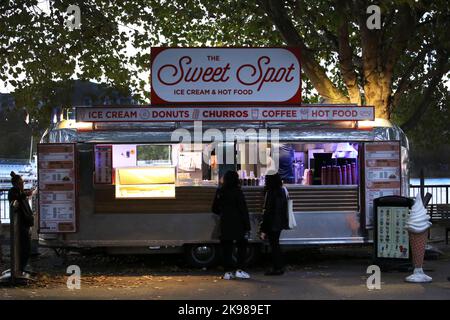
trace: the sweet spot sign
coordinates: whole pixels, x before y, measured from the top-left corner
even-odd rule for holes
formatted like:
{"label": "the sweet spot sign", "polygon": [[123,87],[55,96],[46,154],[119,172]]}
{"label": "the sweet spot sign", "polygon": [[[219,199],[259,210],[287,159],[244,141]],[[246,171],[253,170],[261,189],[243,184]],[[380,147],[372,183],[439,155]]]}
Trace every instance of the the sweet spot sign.
{"label": "the sweet spot sign", "polygon": [[199,103],[296,103],[301,103],[300,53],[298,48],[152,48],[151,84],[152,88],[151,95],[152,104]]}

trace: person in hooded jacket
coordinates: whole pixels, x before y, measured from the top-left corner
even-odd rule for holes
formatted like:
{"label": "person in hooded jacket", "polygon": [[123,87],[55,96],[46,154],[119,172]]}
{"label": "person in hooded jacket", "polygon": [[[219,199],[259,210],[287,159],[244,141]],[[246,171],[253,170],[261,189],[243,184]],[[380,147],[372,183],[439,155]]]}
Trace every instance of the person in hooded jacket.
{"label": "person in hooded jacket", "polygon": [[[247,272],[243,271],[245,265],[246,255],[250,225],[249,215],[245,197],[240,186],[239,177],[236,171],[227,171],[224,176],[222,185],[216,192],[212,207],[212,212],[220,216],[220,240],[223,253],[225,273],[222,279],[229,280],[235,278],[247,279],[251,277]],[[237,248],[237,269],[233,273],[233,245],[235,241]]]}
{"label": "person in hooded jacket", "polygon": [[288,196],[285,191],[281,177],[278,173],[266,175],[265,180],[265,195],[263,219],[260,228],[260,237],[264,240],[268,239],[270,245],[272,258],[272,269],[264,273],[267,275],[280,275],[284,274],[284,264],[283,257],[279,241],[280,235],[282,230],[289,229],[288,210]]}
{"label": "person in hooded jacket", "polygon": [[8,191],[8,199],[10,206],[10,213],[14,214],[14,218],[17,219],[18,229],[19,234],[18,234],[17,238],[19,242],[19,267],[22,272],[25,272],[25,268],[27,265],[31,251],[31,228],[34,224],[34,216],[28,201],[28,197],[33,193],[24,191],[24,182],[21,176],[11,172],[11,182],[13,187]]}

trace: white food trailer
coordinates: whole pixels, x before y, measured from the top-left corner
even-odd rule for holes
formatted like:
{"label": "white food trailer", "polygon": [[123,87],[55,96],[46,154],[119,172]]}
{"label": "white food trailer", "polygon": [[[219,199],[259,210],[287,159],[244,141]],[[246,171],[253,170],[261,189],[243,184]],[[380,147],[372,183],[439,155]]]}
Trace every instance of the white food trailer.
{"label": "white food trailer", "polygon": [[[221,176],[228,170],[238,170],[251,217],[251,254],[264,246],[257,236],[258,225],[262,217],[264,173],[276,162],[293,201],[297,228],[282,233],[281,245],[361,244],[371,242],[373,199],[382,195],[408,195],[408,141],[401,129],[387,121],[375,119],[373,108],[350,105],[304,105],[294,102],[289,98],[298,93],[296,89],[288,93],[288,103],[273,102],[268,96],[255,96],[253,103],[220,105],[206,104],[202,95],[183,99],[195,99],[188,105],[156,105],[125,107],[104,106],[76,108],[76,119],[64,120],[53,126],[42,139],[38,151],[40,244],[56,248],[72,249],[99,248],[111,253],[185,252],[191,264],[204,266],[213,264],[217,259],[218,217],[211,212],[212,201]],[[152,71],[152,88],[159,97],[152,96],[152,101],[170,100],[168,93],[158,87],[154,74],[164,83],[164,73]],[[152,70],[159,64],[160,71],[165,65],[153,57]],[[230,49],[212,55],[224,57]],[[175,60],[187,53],[177,50]],[[258,161],[251,161],[251,154],[257,154]],[[264,50],[264,57],[273,51]],[[272,49],[276,55],[282,49]]]}

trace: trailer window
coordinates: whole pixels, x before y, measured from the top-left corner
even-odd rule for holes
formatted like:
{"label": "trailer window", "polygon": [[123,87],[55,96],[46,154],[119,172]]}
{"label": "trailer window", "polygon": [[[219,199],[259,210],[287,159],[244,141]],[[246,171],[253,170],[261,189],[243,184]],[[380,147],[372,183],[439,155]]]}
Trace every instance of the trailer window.
{"label": "trailer window", "polygon": [[216,159],[214,146],[211,144],[204,143],[202,144],[181,144],[173,145],[174,164],[177,169],[177,186],[192,186],[211,185],[218,186],[218,167]]}
{"label": "trailer window", "polygon": [[176,198],[176,187],[190,186],[218,186],[218,166],[215,153],[215,147],[212,143],[188,144],[179,144],[129,144],[95,145],[94,170],[94,184],[101,188],[115,187],[115,198]]}
{"label": "trailer window", "polygon": [[350,142],[330,143],[319,143],[315,142],[307,143],[282,143],[262,145],[255,143],[245,143],[236,143],[237,165],[238,172],[243,185],[264,185],[264,177],[268,171],[275,171],[279,173],[286,184],[309,185],[357,185],[359,182],[358,154],[359,144]]}
{"label": "trailer window", "polygon": [[156,165],[172,165],[171,154],[171,145],[137,145],[137,166]]}

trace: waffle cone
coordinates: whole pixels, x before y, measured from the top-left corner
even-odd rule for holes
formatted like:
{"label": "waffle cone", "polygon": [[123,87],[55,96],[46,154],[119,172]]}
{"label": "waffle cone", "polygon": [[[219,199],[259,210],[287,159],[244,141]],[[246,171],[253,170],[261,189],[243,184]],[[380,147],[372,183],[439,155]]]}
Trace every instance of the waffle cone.
{"label": "waffle cone", "polygon": [[409,232],[409,234],[411,249],[413,264],[415,268],[422,268],[424,259],[425,251],[428,235],[428,230],[425,230],[424,232],[418,233]]}

